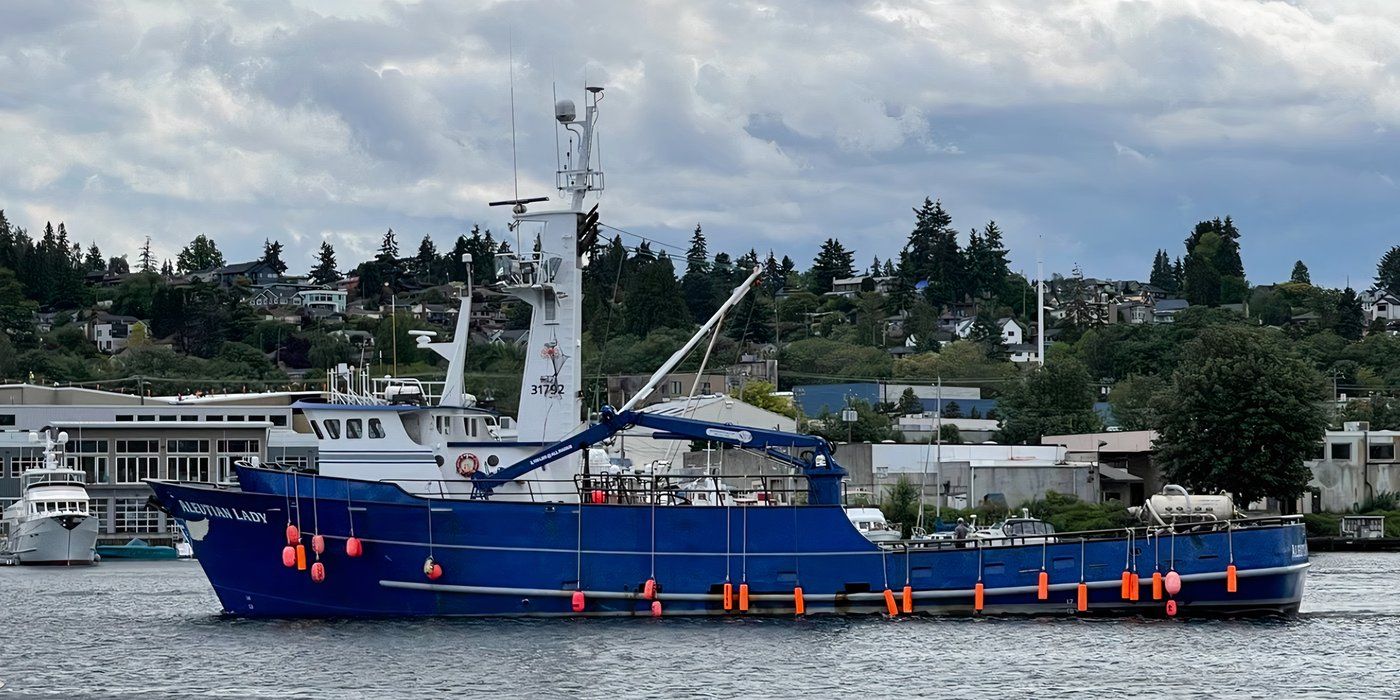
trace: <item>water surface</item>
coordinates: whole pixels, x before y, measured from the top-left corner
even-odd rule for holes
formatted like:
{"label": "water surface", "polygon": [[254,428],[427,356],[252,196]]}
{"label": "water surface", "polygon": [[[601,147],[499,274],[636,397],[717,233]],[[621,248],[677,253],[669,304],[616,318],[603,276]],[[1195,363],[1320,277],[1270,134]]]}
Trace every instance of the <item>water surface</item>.
{"label": "water surface", "polygon": [[197,564],[188,562],[112,562],[72,569],[0,567],[0,696],[294,697],[314,695],[331,698],[435,697],[960,697],[1039,698],[1161,696],[1165,697],[1400,697],[1400,554],[1315,554],[1301,616],[1292,620],[1234,621],[1019,619],[723,619],[256,621],[225,619]]}

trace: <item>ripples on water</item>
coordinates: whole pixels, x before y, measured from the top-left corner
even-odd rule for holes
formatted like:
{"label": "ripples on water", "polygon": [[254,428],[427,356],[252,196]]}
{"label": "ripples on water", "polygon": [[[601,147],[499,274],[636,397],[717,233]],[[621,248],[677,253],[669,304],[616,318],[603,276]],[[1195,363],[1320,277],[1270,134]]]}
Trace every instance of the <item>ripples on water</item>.
{"label": "ripples on water", "polygon": [[223,619],[197,564],[182,562],[111,562],[85,569],[0,568],[0,698],[19,695],[84,696],[341,697],[884,697],[903,696],[1029,698],[1104,696],[1233,697],[1400,697],[1400,554],[1319,554],[1314,557],[1301,617],[1294,620],[1245,621],[918,619],[533,620],[257,621]]}

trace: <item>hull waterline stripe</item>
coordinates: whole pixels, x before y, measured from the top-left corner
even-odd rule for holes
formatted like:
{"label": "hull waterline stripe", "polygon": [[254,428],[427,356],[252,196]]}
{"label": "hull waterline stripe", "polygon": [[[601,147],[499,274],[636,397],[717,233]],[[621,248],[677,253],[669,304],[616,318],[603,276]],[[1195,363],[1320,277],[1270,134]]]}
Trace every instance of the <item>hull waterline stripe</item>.
{"label": "hull waterline stripe", "polygon": [[[549,597],[571,597],[576,591],[569,590],[459,585],[386,580],[380,580],[379,585],[389,588],[464,594]],[[872,591],[841,594],[805,594],[804,599],[815,602],[862,601],[884,601],[883,592]],[[1285,566],[1240,570],[1237,575],[1241,578],[1293,574],[1310,568],[1309,562]],[[972,595],[972,589],[913,591],[914,599],[936,599],[966,597]],[[660,600],[689,601],[716,601],[724,599],[722,594],[683,594],[658,592],[655,597]],[[599,591],[584,590],[586,597],[602,599],[639,600],[645,597],[639,592]],[[1038,590],[1037,585],[988,588],[984,592],[989,595],[1008,595],[1033,593]],[[1182,581],[1203,581],[1223,579],[1228,575],[1224,571],[1181,575]],[[750,599],[762,601],[791,601],[791,593],[751,594]],[[1120,579],[1087,582],[1088,588],[1115,588],[1121,585]],[[1049,585],[1050,590],[1076,590],[1078,582]],[[1222,606],[1262,601],[1221,601]],[[1279,599],[1286,603],[1292,599]]]}

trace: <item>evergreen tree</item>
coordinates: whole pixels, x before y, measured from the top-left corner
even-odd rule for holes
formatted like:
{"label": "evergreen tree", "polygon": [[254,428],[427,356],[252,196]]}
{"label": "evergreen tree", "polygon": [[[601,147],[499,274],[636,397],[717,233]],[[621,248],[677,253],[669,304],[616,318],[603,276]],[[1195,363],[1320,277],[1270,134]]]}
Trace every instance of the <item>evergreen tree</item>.
{"label": "evergreen tree", "polygon": [[995,360],[1007,360],[1009,352],[1000,329],[989,315],[984,312],[978,314],[969,330],[969,339],[981,346],[988,359]]}
{"label": "evergreen tree", "polygon": [[92,243],[88,249],[83,262],[83,267],[86,272],[98,272],[106,270],[106,262],[101,253],[96,243]]}
{"label": "evergreen tree", "polygon": [[955,401],[950,401],[943,405],[940,415],[944,418],[962,418],[963,416],[960,405]]}
{"label": "evergreen tree", "polygon": [[151,240],[148,234],[139,254],[139,271],[145,273],[151,273],[155,271],[155,259],[151,247]]}
{"label": "evergreen tree", "polygon": [[681,294],[680,283],[676,278],[670,257],[663,253],[659,256],[652,256],[649,249],[640,245],[636,256],[628,263],[634,263],[624,299],[624,312],[625,328],[628,333],[639,338],[644,337],[654,329],[665,327],[681,328],[689,325],[689,314]]}
{"label": "evergreen tree", "polygon": [[892,259],[885,259],[882,275],[888,277],[894,277],[897,273]]}
{"label": "evergreen tree", "polygon": [[1290,282],[1311,285],[1310,273],[1306,265],[1300,260],[1296,261],[1291,274]]}
{"label": "evergreen tree", "polygon": [[1107,322],[1104,308],[1094,301],[1092,290],[1087,283],[1080,267],[1077,263],[1073,268],[1071,276],[1063,281],[1061,300],[1064,310],[1063,323],[1064,327],[1083,331],[1093,326],[1102,325]]}
{"label": "evergreen tree", "polygon": [[1173,280],[1171,293],[1175,296],[1181,295],[1184,289],[1185,283],[1185,267],[1182,259],[1179,255],[1174,261],[1172,267],[1172,276]]}
{"label": "evergreen tree", "polygon": [[287,270],[287,266],[281,258],[283,247],[279,241],[269,241],[265,238],[262,261],[270,266],[275,273],[280,276]]}
{"label": "evergreen tree", "polygon": [[594,249],[584,270],[582,279],[584,323],[600,346],[624,331],[625,321],[619,317],[619,308],[622,302],[623,283],[631,281],[625,276],[627,253],[620,236],[615,236],[612,240]]}
{"label": "evergreen tree", "polygon": [[880,276],[882,272],[881,262],[878,255],[873,257],[872,264],[868,269],[866,274],[869,276]]}
{"label": "evergreen tree", "polygon": [[1376,288],[1400,296],[1400,244],[1391,247],[1382,257],[1377,266]]}
{"label": "evergreen tree", "polygon": [[1187,300],[1194,305],[1215,306],[1242,302],[1247,291],[1247,285],[1240,255],[1239,240],[1240,234],[1229,216],[1222,220],[1200,221],[1185,242],[1187,253],[1184,266],[1185,274],[1183,291]]}
{"label": "evergreen tree", "polygon": [[130,266],[125,255],[109,258],[107,265],[107,273],[114,275],[124,275],[130,273]]}
{"label": "evergreen tree", "polygon": [[1366,320],[1364,311],[1359,297],[1351,287],[1346,287],[1337,301],[1335,332],[1343,338],[1354,341],[1360,340],[1366,327]]}
{"label": "evergreen tree", "polygon": [[1161,289],[1169,295],[1174,295],[1178,292],[1177,288],[1174,269],[1170,258],[1166,250],[1158,249],[1154,257],[1149,279],[1149,283]]}
{"label": "evergreen tree", "polygon": [[14,347],[21,348],[28,346],[33,339],[34,329],[33,315],[37,310],[37,304],[25,298],[25,294],[14,273],[9,269],[0,267],[0,334],[8,337]]}
{"label": "evergreen tree", "polygon": [[784,255],[780,263],[781,275],[787,287],[797,286],[793,278],[796,273],[795,264],[793,260],[788,256]]}
{"label": "evergreen tree", "polygon": [[[383,237],[378,251],[372,262],[373,270],[372,275],[381,287],[386,283],[393,290],[399,290],[403,272],[396,237],[391,227]],[[376,294],[380,291],[366,289],[363,271],[361,275],[361,286],[362,294]]]}
{"label": "evergreen tree", "polygon": [[922,404],[911,386],[906,388],[901,394],[897,404],[897,410],[900,415],[910,415],[921,414],[923,410]]}
{"label": "evergreen tree", "polygon": [[172,262],[167,258],[163,261],[160,274],[163,278],[168,280],[175,276],[175,271]]}
{"label": "evergreen tree", "polygon": [[957,241],[957,232],[951,228],[952,219],[939,203],[926,198],[922,206],[914,210],[916,217],[915,226],[900,256],[901,262],[899,273],[910,288],[917,289],[922,287],[925,298],[936,308],[941,308],[960,300],[967,287],[965,262]]}
{"label": "evergreen tree", "polygon": [[846,250],[836,238],[828,238],[821,246],[810,271],[809,290],[818,295],[832,291],[834,279],[851,278],[854,274],[854,253]]}
{"label": "evergreen tree", "polygon": [[341,279],[341,275],[337,270],[337,263],[334,249],[330,242],[323,240],[320,246],[317,259],[317,263],[310,271],[309,275],[313,282],[322,285],[330,285]]}
{"label": "evergreen tree", "polygon": [[710,267],[706,236],[698,223],[691,237],[691,242],[686,254],[686,269],[681,281],[681,292],[692,319],[698,323],[702,323],[710,317],[718,307],[717,295],[723,290],[716,289],[710,274]]}
{"label": "evergreen tree", "polygon": [[435,244],[429,235],[425,234],[420,243],[417,254],[412,261],[412,272],[422,280],[431,284],[435,282],[436,272],[438,268],[439,258]]}
{"label": "evergreen tree", "polygon": [[213,240],[203,234],[199,234],[177,254],[176,267],[180,273],[185,274],[196,271],[215,269],[225,265],[225,258]]}
{"label": "evergreen tree", "polygon": [[781,265],[770,250],[764,264],[765,269],[763,275],[765,285],[764,285],[770,296],[776,297],[778,293],[786,288],[787,281],[782,271]]}

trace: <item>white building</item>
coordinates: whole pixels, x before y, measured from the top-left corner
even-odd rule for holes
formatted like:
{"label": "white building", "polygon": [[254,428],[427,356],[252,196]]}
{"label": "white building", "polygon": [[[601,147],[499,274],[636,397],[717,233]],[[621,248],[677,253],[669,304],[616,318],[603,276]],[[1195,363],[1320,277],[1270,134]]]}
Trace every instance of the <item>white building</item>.
{"label": "white building", "polygon": [[1343,512],[1364,504],[1379,493],[1400,491],[1400,463],[1396,456],[1400,448],[1400,431],[1372,431],[1366,422],[1346,423],[1342,431],[1326,431],[1318,458],[1305,462],[1314,475],[1309,485],[1313,492],[1312,498],[1304,498],[1304,511]]}
{"label": "white building", "polygon": [[145,322],[134,317],[117,315],[101,312],[89,319],[86,325],[88,338],[95,343],[99,351],[109,354],[114,354],[126,348],[133,334],[148,335],[149,330]]}
{"label": "white building", "polygon": [[1400,322],[1400,296],[1381,290],[1370,290],[1360,294],[1363,310],[1369,323],[1377,319],[1383,319],[1390,323]]}
{"label": "white building", "polygon": [[[755,406],[723,394],[698,395],[692,399],[680,398],[649,405],[639,410],[649,413],[695,419],[717,423],[793,432],[797,431],[795,419]],[[682,455],[690,450],[690,443],[682,440],[658,440],[650,437],[654,430],[647,428],[634,428],[620,434],[613,447],[614,456],[629,459],[635,465],[643,465],[659,460],[668,460],[677,465],[682,464]]]}
{"label": "white building", "polygon": [[942,506],[961,508],[979,504],[985,499],[1002,502],[1013,508],[1053,491],[1093,502],[1099,501],[1099,472],[1105,469],[1089,461],[1068,461],[1065,447],[981,444],[944,445],[870,444],[870,466],[875,488],[885,490],[903,477],[917,486],[922,484],[927,499]]}
{"label": "white building", "polygon": [[345,314],[347,306],[348,292],[344,290],[332,289],[299,290],[293,297],[294,302],[314,315]]}

